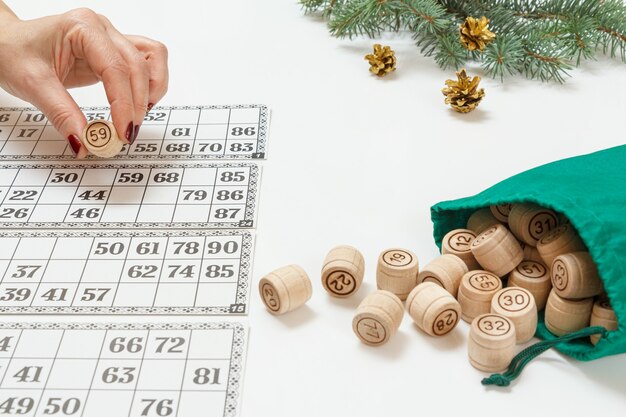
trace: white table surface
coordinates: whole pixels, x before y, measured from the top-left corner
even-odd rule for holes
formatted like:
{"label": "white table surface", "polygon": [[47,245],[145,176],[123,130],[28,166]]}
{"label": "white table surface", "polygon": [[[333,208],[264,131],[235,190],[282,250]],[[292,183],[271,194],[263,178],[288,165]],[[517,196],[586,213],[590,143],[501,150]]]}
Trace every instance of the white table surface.
{"label": "white table surface", "polygon": [[[378,253],[387,246],[406,246],[417,253],[423,266],[436,255],[428,208],[438,201],[471,195],[515,173],[550,161],[618,145],[623,142],[626,110],[625,65],[605,58],[584,64],[565,85],[547,84],[518,77],[500,80],[483,79],[486,97],[475,112],[462,116],[445,107],[440,89],[454,71],[441,71],[432,59],[422,57],[408,35],[390,35],[384,40],[396,50],[399,70],[383,80],[370,76],[364,57],[375,41],[332,39],[320,18],[303,15],[296,0],[162,1],[11,1],[7,1],[22,18],[33,18],[85,5],[107,16],[124,33],[143,34],[163,41],[170,48],[170,89],[163,105],[265,103],[272,109],[268,160],[264,162],[251,309],[247,319],[251,327],[242,416],[348,416],[458,415],[502,412],[510,416],[544,415],[549,412],[573,416],[623,416],[626,408],[626,354],[586,363],[575,362],[551,351],[529,365],[516,383],[509,389],[487,389],[479,383],[484,375],[471,367],[466,358],[467,324],[461,323],[450,336],[434,340],[419,332],[406,315],[398,334],[385,346],[372,349],[361,344],[352,333],[351,320],[355,306],[375,285],[375,264]],[[277,319],[265,312],[255,289],[261,274],[288,263],[300,263],[312,276],[314,296],[305,307]],[[366,255],[366,283],[354,298],[341,301],[327,297],[318,278],[326,251],[341,242],[357,246]],[[80,105],[107,105],[101,85],[72,92]],[[128,317],[83,317],[40,317],[58,321],[125,321]],[[2,91],[0,106],[25,105]],[[181,320],[175,317],[131,317],[133,321]],[[38,318],[13,316],[2,320],[34,320]],[[470,64],[469,73],[481,73],[479,68]],[[198,322],[207,318],[182,318]]]}

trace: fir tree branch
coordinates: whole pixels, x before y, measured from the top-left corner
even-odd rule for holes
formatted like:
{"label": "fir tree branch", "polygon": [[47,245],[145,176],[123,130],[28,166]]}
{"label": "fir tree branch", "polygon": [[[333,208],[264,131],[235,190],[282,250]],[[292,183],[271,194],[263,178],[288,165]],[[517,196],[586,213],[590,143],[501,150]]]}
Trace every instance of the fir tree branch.
{"label": "fir tree branch", "polygon": [[[385,31],[407,30],[411,32],[422,54],[433,57],[442,68],[452,67],[457,69],[468,60],[480,61],[487,74],[502,79],[505,75],[522,73],[530,78],[563,82],[573,66],[578,66],[583,59],[593,59],[598,51],[626,62],[626,5],[623,0],[300,0],[306,12],[321,11],[328,20],[331,33],[339,37],[363,35],[374,37]],[[481,53],[466,51],[459,41],[459,25],[469,16],[476,17],[487,16],[490,20],[490,28],[496,35],[496,40]]]}

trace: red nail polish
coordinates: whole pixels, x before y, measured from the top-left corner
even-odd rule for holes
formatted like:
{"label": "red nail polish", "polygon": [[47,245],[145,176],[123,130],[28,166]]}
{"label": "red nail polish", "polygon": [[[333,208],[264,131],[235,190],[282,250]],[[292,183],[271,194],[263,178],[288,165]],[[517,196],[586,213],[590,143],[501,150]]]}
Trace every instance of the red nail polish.
{"label": "red nail polish", "polygon": [[133,137],[130,143],[132,144],[137,138],[138,136],[139,130],[141,125],[136,125],[134,128],[134,132]]}
{"label": "red nail polish", "polygon": [[147,107],[147,111],[149,112],[154,106],[154,103],[149,103]]}
{"label": "red nail polish", "polygon": [[132,143],[134,132],[135,131],[133,122],[130,122],[126,130],[125,135],[126,140],[130,143]]}
{"label": "red nail polish", "polygon": [[72,134],[73,135],[69,135],[67,139],[74,154],[74,156],[77,156],[82,146],[80,141],[78,137],[77,136]]}

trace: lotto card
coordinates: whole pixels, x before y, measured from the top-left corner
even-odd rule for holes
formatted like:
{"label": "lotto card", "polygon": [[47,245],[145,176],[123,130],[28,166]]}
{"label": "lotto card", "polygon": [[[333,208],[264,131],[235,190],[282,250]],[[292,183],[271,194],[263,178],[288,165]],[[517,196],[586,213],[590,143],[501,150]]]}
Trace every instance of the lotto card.
{"label": "lotto card", "polygon": [[[269,112],[265,105],[234,105],[232,106],[170,106],[156,107],[146,114],[137,139],[132,145],[126,145],[115,159],[173,159],[196,160],[223,159],[263,159],[266,155]],[[66,139],[59,134],[39,110],[32,108],[0,108],[0,160],[73,160],[74,158]],[[99,119],[111,120],[109,107],[90,107],[82,109],[88,121]]]}
{"label": "lotto card", "polygon": [[134,231],[0,231],[0,313],[62,314],[243,314],[247,312],[254,242],[252,232],[245,230],[170,230]]}
{"label": "lotto card", "polygon": [[240,410],[242,382],[247,344],[247,328],[237,323],[168,324],[44,324],[0,323],[0,414],[29,417],[49,416],[122,417],[198,417],[237,416]]}
{"label": "lotto card", "polygon": [[84,228],[89,229],[138,228],[249,228],[254,226],[260,169],[256,164],[239,163],[235,164],[199,163],[192,164],[166,163],[142,164],[93,164],[45,164],[3,165],[0,171],[0,228]]}
{"label": "lotto card", "polygon": [[[264,105],[156,107],[146,115],[137,141],[125,146],[113,162],[90,156],[87,161],[75,162],[66,142],[37,109],[0,107],[0,313],[53,314],[100,314],[237,315],[247,313],[254,244],[254,234],[261,169],[256,163],[201,162],[216,159],[262,159],[266,156],[269,113]],[[199,417],[239,415],[248,328],[239,323],[208,323],[196,324],[68,324],[0,323],[0,415],[108,417],[115,416]],[[85,108],[86,119],[110,119],[109,108]]]}

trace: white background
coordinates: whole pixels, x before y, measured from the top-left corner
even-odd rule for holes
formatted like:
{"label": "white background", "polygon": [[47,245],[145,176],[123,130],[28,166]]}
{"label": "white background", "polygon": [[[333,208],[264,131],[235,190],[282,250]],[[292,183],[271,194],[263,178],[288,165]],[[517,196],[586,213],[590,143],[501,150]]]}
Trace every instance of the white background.
{"label": "white background", "polygon": [[[254,288],[250,316],[251,335],[243,399],[243,416],[394,416],[433,413],[451,415],[502,412],[510,416],[545,415],[548,411],[573,416],[623,416],[626,406],[626,354],[586,363],[572,361],[552,351],[530,364],[519,379],[510,389],[485,389],[479,382],[484,375],[471,367],[466,358],[467,325],[463,322],[451,335],[437,340],[423,335],[406,315],[398,335],[382,348],[370,348],[360,344],[350,329],[353,312],[360,300],[375,287],[375,264],[378,253],[388,246],[404,246],[418,253],[422,266],[436,255],[428,208],[438,201],[471,195],[511,175],[546,162],[618,145],[623,141],[626,109],[625,65],[608,59],[586,63],[563,85],[541,83],[518,77],[500,80],[483,79],[486,97],[474,113],[459,115],[445,106],[440,90],[453,71],[439,69],[432,59],[420,56],[409,35],[392,35],[384,40],[397,52],[398,70],[384,80],[370,75],[363,57],[375,42],[368,40],[338,40],[329,36],[322,19],[303,15],[296,0],[160,1],[8,1],[22,18],[33,18],[85,5],[105,15],[124,33],[144,34],[167,43],[170,53],[170,91],[160,105],[264,103],[272,109],[268,160],[264,164],[256,256],[254,287],[262,274],[289,263],[300,263],[313,279],[314,296],[305,307],[277,319],[265,312]],[[366,255],[365,284],[354,298],[342,301],[329,298],[320,286],[319,273],[324,255],[332,246],[343,243],[355,245]],[[72,92],[81,106],[106,105],[101,85]],[[24,105],[20,101],[2,93],[0,105]],[[153,318],[131,317],[135,320],[177,320],[173,317]],[[83,317],[79,320],[107,321],[106,317]],[[470,65],[469,72],[481,74],[480,68]]]}

